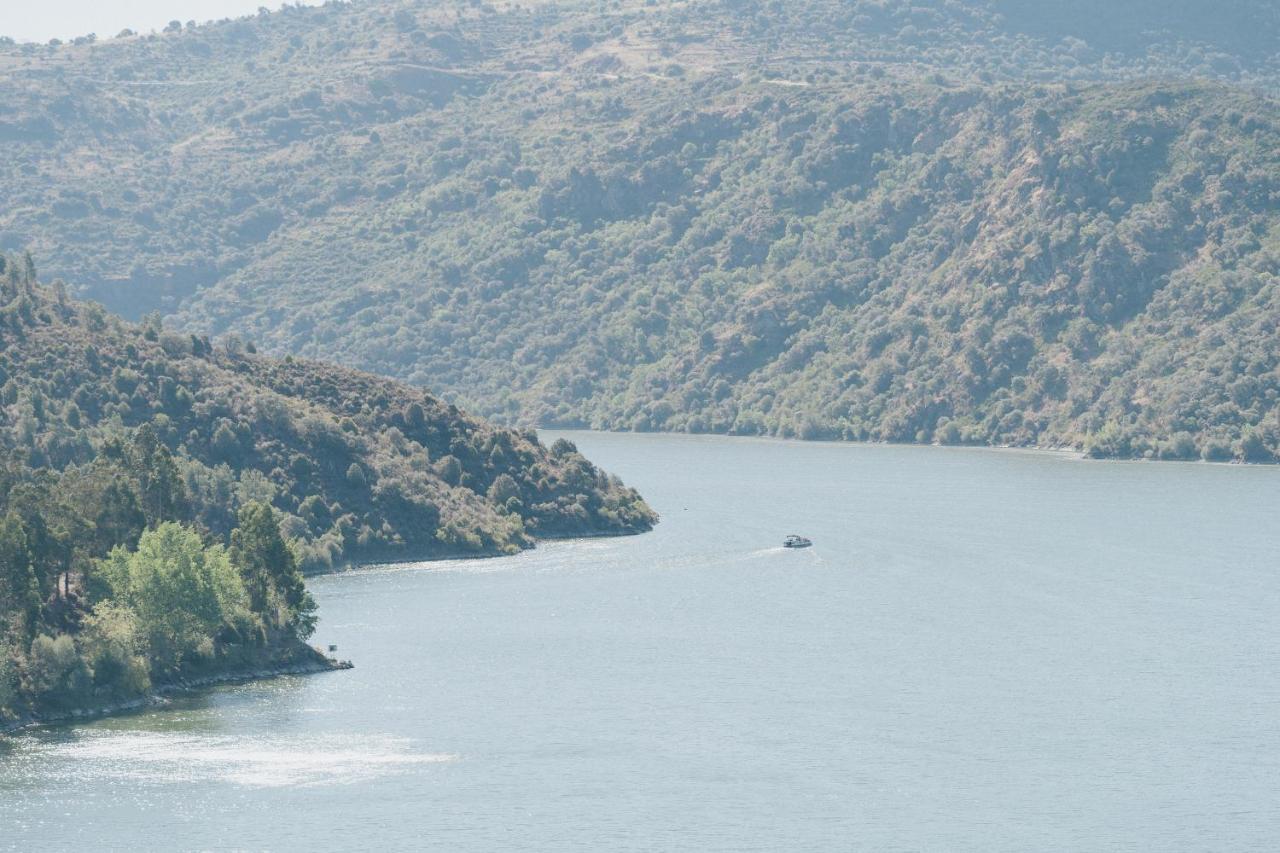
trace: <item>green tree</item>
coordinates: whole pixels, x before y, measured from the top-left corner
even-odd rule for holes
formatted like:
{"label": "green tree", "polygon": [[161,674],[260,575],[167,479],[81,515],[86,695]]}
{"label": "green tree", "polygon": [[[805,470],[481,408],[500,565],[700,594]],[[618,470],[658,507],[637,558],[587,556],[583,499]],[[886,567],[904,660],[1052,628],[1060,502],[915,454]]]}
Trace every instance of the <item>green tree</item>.
{"label": "green tree", "polygon": [[[1273,461],[1273,456],[1266,444],[1262,430],[1254,428],[1245,430],[1239,443],[1239,454],[1242,459],[1251,462],[1266,462]],[[1276,412],[1280,413],[1279,407]],[[1279,413],[1276,418],[1280,419]]]}
{"label": "green tree", "polygon": [[41,600],[39,587],[28,548],[27,537],[21,521],[14,513],[10,512],[0,519],[0,638],[11,632],[28,639],[33,632],[39,616]]}
{"label": "green tree", "polygon": [[97,553],[106,553],[116,546],[121,545],[132,548],[146,526],[146,518],[139,506],[137,498],[133,490],[127,483],[120,480],[114,480],[103,490],[97,514],[94,520],[96,537],[95,546]]}
{"label": "green tree", "polygon": [[72,513],[57,505],[59,494],[56,477],[51,472],[41,471],[20,482],[9,494],[9,511],[20,519],[26,535],[26,544],[31,566],[36,578],[42,599],[59,592],[57,581],[69,568],[72,560],[73,544],[68,539]]}
{"label": "green tree", "polygon": [[419,430],[425,425],[425,415],[423,407],[416,401],[409,404],[405,411],[405,421],[408,427],[414,430]]}
{"label": "green tree", "polygon": [[177,467],[169,450],[157,438],[153,429],[147,424],[140,428],[135,436],[132,455],[135,472],[139,485],[141,507],[149,527],[155,527],[166,521],[185,520],[187,508],[185,490]]}
{"label": "green tree", "polygon": [[18,685],[18,672],[13,657],[13,652],[7,644],[0,642],[0,719],[4,716],[6,711],[11,711],[17,703],[19,698]]}
{"label": "green tree", "polygon": [[211,448],[217,457],[224,460],[233,461],[240,452],[239,440],[235,432],[227,422],[222,422],[216,429],[211,440]]}
{"label": "green tree", "polygon": [[346,474],[346,480],[348,485],[355,489],[363,489],[367,488],[367,480],[364,471],[359,464],[353,462],[348,468]]}
{"label": "green tree", "polygon": [[248,599],[243,582],[231,564],[225,549],[218,545],[206,547],[198,533],[179,524],[168,521],[142,535],[133,554],[118,546],[102,563],[102,574],[109,583],[112,598],[129,606],[137,615],[140,629],[149,646],[156,666],[163,670],[175,670],[197,653],[212,653],[217,635],[223,627],[241,627],[248,619]]}
{"label": "green tree", "polygon": [[250,605],[254,612],[263,615],[274,627],[291,629],[300,638],[306,638],[313,632],[315,623],[315,602],[307,591],[294,553],[282,536],[275,511],[265,503],[251,502],[240,509],[237,528],[231,534],[231,556],[249,593]]}
{"label": "green tree", "polygon": [[488,497],[495,503],[501,506],[506,506],[511,499],[519,499],[520,493],[519,487],[515,480],[508,474],[504,473],[495,478],[488,490]]}

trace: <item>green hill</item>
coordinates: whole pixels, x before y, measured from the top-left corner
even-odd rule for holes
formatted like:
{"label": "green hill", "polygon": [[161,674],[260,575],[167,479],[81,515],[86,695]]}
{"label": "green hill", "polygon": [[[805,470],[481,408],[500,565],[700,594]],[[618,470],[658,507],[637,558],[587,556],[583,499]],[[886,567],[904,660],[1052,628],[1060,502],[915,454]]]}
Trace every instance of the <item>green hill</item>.
{"label": "green hill", "polygon": [[53,274],[83,283],[86,293],[134,317],[159,308],[190,333],[241,334],[272,352],[327,358],[402,378],[506,423],[869,439],[1087,447],[1095,455],[1274,459],[1280,440],[1277,268],[1280,8],[1265,2],[1133,4],[989,2],[755,2],[449,5],[387,1],[298,9],[167,33],[57,46],[11,45],[0,50],[0,133],[11,156],[0,167],[0,245],[31,248]]}
{"label": "green hill", "polygon": [[[238,506],[257,499],[283,512],[282,530],[300,546],[305,568],[325,568],[345,560],[399,559],[474,553],[508,553],[532,544],[532,537],[624,533],[648,529],[654,517],[639,497],[561,442],[548,451],[533,433],[495,427],[410,386],[344,368],[290,358],[278,360],[162,328],[155,320],[136,326],[32,284],[20,262],[9,258],[0,272],[4,307],[0,325],[0,447],[22,468],[97,481],[82,497],[91,508],[107,485],[95,472],[111,458],[145,469],[161,456],[174,484],[164,510],[148,515],[148,522],[189,521],[221,539],[231,532]],[[139,507],[146,508],[148,474],[135,474]]]}

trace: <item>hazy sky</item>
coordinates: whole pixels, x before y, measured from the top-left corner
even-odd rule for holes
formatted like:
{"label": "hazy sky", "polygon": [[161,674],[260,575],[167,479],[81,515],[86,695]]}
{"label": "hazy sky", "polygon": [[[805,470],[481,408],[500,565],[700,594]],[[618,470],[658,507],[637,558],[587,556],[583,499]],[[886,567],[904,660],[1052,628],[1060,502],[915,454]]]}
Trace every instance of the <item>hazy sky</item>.
{"label": "hazy sky", "polygon": [[0,0],[0,36],[8,36],[25,41],[46,41],[51,38],[67,39],[93,32],[101,38],[111,37],[126,28],[142,32],[161,28],[171,20],[203,22],[207,20],[238,16],[254,12],[261,6],[277,9],[281,0]]}

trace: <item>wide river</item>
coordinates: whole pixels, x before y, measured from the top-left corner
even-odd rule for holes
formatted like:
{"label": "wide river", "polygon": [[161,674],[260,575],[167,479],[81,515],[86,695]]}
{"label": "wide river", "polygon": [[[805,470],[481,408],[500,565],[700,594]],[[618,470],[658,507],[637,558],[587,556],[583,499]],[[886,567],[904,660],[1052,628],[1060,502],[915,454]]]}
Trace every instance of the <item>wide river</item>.
{"label": "wide river", "polygon": [[[0,846],[22,851],[51,849],[496,850],[1275,850],[1280,830],[1280,467],[1087,462],[1063,454],[571,432],[585,454],[639,488],[664,519],[651,535],[551,543],[516,558],[376,567],[311,580],[322,614],[316,642],[337,644],[355,670],[212,690],[147,713],[26,733],[0,745]],[[778,545],[792,531],[813,537],[813,549],[787,552]]]}

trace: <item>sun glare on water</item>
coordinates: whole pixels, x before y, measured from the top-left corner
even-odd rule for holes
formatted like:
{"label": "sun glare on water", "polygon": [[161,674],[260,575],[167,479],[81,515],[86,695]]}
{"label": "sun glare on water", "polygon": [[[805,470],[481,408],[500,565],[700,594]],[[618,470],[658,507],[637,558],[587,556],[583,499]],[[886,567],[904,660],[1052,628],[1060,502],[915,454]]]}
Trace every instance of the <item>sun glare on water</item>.
{"label": "sun glare on water", "polygon": [[409,739],[387,737],[255,738],[148,732],[85,731],[70,741],[44,744],[33,750],[40,761],[65,762],[67,774],[83,781],[83,776],[165,783],[215,780],[251,787],[294,787],[350,784],[367,781],[420,766],[456,761],[457,755],[420,752]]}

